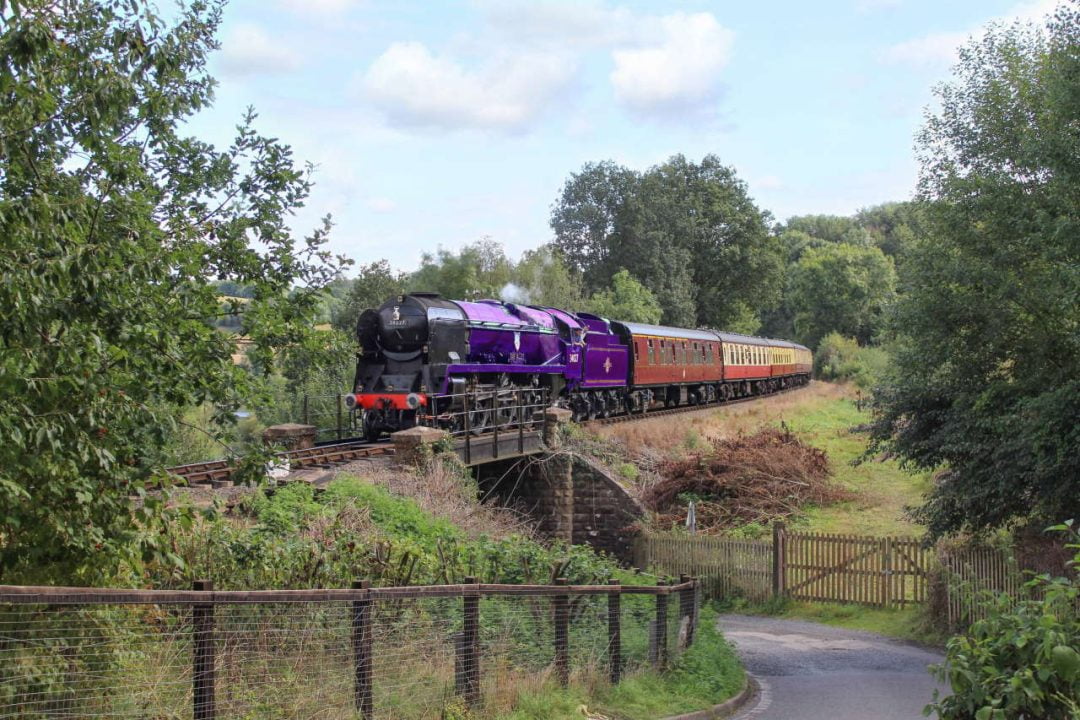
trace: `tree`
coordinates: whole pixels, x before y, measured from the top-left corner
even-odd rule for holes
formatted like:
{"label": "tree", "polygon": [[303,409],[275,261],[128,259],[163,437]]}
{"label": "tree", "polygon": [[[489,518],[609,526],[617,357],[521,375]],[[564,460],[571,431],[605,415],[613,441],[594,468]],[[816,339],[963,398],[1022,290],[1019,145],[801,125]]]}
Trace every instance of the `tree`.
{"label": "tree", "polygon": [[571,175],[552,210],[551,225],[555,233],[555,243],[571,265],[582,273],[587,291],[601,291],[620,268],[633,268],[635,277],[656,296],[663,310],[663,321],[672,325],[730,327],[735,323],[742,329],[754,329],[762,312],[780,301],[780,247],[768,230],[768,216],[752,203],[744,183],[715,156],[709,155],[696,164],[679,154],[641,174],[610,163],[587,164],[580,173]]}
{"label": "tree", "polygon": [[359,267],[357,277],[352,280],[348,291],[343,301],[332,311],[331,322],[335,329],[354,336],[359,316],[365,309],[376,308],[388,299],[403,292],[405,283],[404,274],[393,272],[387,260],[383,259]]}
{"label": "tree", "polygon": [[876,247],[858,247],[843,242],[807,250],[790,270],[788,300],[794,312],[794,328],[797,339],[810,347],[816,347],[821,338],[833,331],[857,339],[862,346],[870,343],[877,335],[885,319],[885,311],[894,298],[896,276],[892,261]]}
{"label": "tree", "polygon": [[573,311],[579,309],[583,302],[583,290],[580,276],[567,267],[560,252],[552,246],[546,245],[534,250],[526,251],[514,268],[512,274],[512,287],[506,285],[500,292],[500,298],[508,301],[553,307]]}
{"label": "tree", "polygon": [[589,312],[609,319],[654,324],[660,322],[662,310],[655,296],[623,268],[613,276],[611,288],[594,293],[586,304]]}
{"label": "tree", "polygon": [[445,297],[453,299],[474,300],[499,297],[500,291],[511,279],[513,264],[507,257],[501,244],[488,238],[466,245],[457,253],[441,248],[435,254],[426,253],[422,256],[421,267],[406,278],[407,291],[420,291],[437,292]]}
{"label": "tree", "polygon": [[898,337],[894,371],[877,399],[879,410],[873,429],[875,448],[891,450],[908,468],[946,468],[916,515],[935,534],[997,527],[1024,518],[1044,519],[1080,516],[1080,249],[1080,149],[1075,128],[1080,114],[1080,4],[1062,5],[1044,29],[1027,26],[996,27],[963,49],[952,81],[939,89],[940,110],[929,118],[919,137],[922,168],[919,191],[927,203],[928,238],[915,241],[905,260],[905,286],[893,327]]}
{"label": "tree", "polygon": [[[230,147],[223,152],[182,132],[188,118],[211,102],[213,82],[205,66],[221,16],[220,3],[183,6],[168,24],[142,3],[60,1],[0,4],[4,25],[0,48],[0,303],[5,319],[0,328],[0,457],[0,580],[99,582],[145,560],[171,561],[154,523],[163,513],[164,499],[146,494],[147,488],[167,481],[158,460],[159,448],[183,409],[212,402],[222,423],[260,390],[260,378],[231,364],[232,340],[212,326],[222,312],[238,315],[259,366],[271,371],[278,350],[306,340],[320,289],[342,265],[323,249],[330,220],[301,241],[294,239],[286,223],[308,195],[310,180],[294,163],[289,147],[254,131],[254,112],[247,112]],[[218,280],[252,288],[250,302],[220,306]]]}

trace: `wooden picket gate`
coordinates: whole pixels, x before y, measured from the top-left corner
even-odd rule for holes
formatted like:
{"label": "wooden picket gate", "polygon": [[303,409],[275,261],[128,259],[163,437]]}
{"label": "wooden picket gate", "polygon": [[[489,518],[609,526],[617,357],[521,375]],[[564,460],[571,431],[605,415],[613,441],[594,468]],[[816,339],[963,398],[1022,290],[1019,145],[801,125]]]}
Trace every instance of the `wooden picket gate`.
{"label": "wooden picket gate", "polygon": [[912,603],[923,603],[928,597],[928,574],[931,552],[914,537],[884,537],[780,532],[779,537],[781,545],[780,560],[781,594],[801,600],[858,604],[879,607],[899,607]]}
{"label": "wooden picket gate", "polygon": [[933,553],[915,537],[882,537],[790,532],[777,522],[771,541],[702,536],[643,536],[638,540],[636,557],[638,566],[673,574],[686,574],[700,578],[705,592],[712,597],[741,597],[759,602],[772,596],[785,596],[806,601],[847,603],[881,607],[896,607],[925,602],[929,595],[929,571]]}

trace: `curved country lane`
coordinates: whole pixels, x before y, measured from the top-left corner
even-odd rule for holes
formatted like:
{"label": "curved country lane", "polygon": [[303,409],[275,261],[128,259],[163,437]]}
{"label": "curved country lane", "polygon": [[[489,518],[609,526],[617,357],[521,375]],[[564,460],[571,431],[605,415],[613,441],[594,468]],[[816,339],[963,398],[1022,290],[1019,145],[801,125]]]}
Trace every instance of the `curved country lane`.
{"label": "curved country lane", "polygon": [[736,647],[748,670],[761,683],[761,692],[732,720],[918,720],[938,685],[927,671],[927,666],[942,661],[942,654],[927,649],[867,632],[842,629],[809,622],[725,614],[719,621],[720,630]]}

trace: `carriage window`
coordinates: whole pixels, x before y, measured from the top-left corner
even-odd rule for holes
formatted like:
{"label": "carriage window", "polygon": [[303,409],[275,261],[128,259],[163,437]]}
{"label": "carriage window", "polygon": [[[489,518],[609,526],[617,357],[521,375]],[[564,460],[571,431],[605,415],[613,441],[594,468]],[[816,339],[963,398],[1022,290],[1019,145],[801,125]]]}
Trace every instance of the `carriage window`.
{"label": "carriage window", "polygon": [[633,344],[634,354],[634,360],[637,361],[639,360],[639,344],[640,343],[636,342]]}
{"label": "carriage window", "polygon": [[647,352],[648,364],[650,365],[654,364],[654,353],[653,340],[649,339],[647,342]]}

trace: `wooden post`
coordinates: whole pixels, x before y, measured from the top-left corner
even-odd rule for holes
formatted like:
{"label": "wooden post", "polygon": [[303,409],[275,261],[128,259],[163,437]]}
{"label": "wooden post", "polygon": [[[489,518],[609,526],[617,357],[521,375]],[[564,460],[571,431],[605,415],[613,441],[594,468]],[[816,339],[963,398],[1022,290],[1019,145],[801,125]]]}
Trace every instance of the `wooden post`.
{"label": "wooden post", "polygon": [[609,659],[610,679],[612,684],[618,684],[621,677],[621,591],[619,579],[609,579],[608,584],[613,587],[608,595],[608,615]]}
{"label": "wooden post", "polygon": [[[474,589],[465,588],[463,595],[463,627],[457,655],[456,680],[457,691],[469,707],[479,705],[480,695],[479,630],[479,593]],[[465,581],[466,585],[475,585],[478,579],[474,577],[466,577]]]}
{"label": "wooden post", "polygon": [[[365,591],[363,599],[352,601],[352,636],[354,667],[354,704],[362,719],[371,720],[373,716],[373,685],[372,681],[373,647],[372,616],[372,601]],[[354,590],[369,590],[370,582],[366,581],[353,581],[352,586]]]}
{"label": "wooden post", "polygon": [[[552,596],[555,654],[554,661],[556,673],[559,683],[564,687],[568,686],[569,676],[569,596],[563,594]],[[555,585],[567,585],[567,578],[556,578]]]}
{"label": "wooden post", "polygon": [[338,394],[336,397],[337,403],[336,411],[337,431],[337,439],[338,441],[342,440],[343,431],[342,422],[342,395]]}
{"label": "wooden post", "polygon": [[[668,595],[659,593],[656,597],[655,610],[655,635],[656,639],[654,664],[656,668],[662,670],[666,667],[667,659],[667,615]],[[668,585],[667,580],[661,579],[657,581],[658,586],[663,587]]]}
{"label": "wooden post", "polygon": [[[215,691],[215,638],[214,605],[210,603],[196,603],[192,607],[193,630],[194,634],[193,653],[193,720],[213,720],[216,716]],[[213,591],[213,582],[206,580],[198,580],[193,583],[193,590],[209,592]]]}
{"label": "wooden post", "polygon": [[[685,588],[679,591],[679,624],[681,649],[689,648],[691,640],[692,595],[692,588]],[[680,575],[679,582],[680,585],[685,584],[690,582],[690,576],[684,573]],[[685,635],[682,634],[683,622],[687,622]]]}
{"label": "wooden post", "polygon": [[688,636],[687,645],[688,647],[692,646],[696,635],[696,629],[699,618],[700,607],[701,585],[700,580],[696,577],[692,577],[693,587],[692,591],[691,619]]}
{"label": "wooden post", "polygon": [[883,595],[883,606],[887,608],[891,607],[893,602],[892,593],[892,537],[885,537],[883,544],[882,580],[884,588]]}
{"label": "wooden post", "polygon": [[782,596],[785,590],[784,585],[784,566],[785,558],[784,535],[784,522],[778,521],[773,524],[773,551],[772,576],[773,596],[778,597]]}

